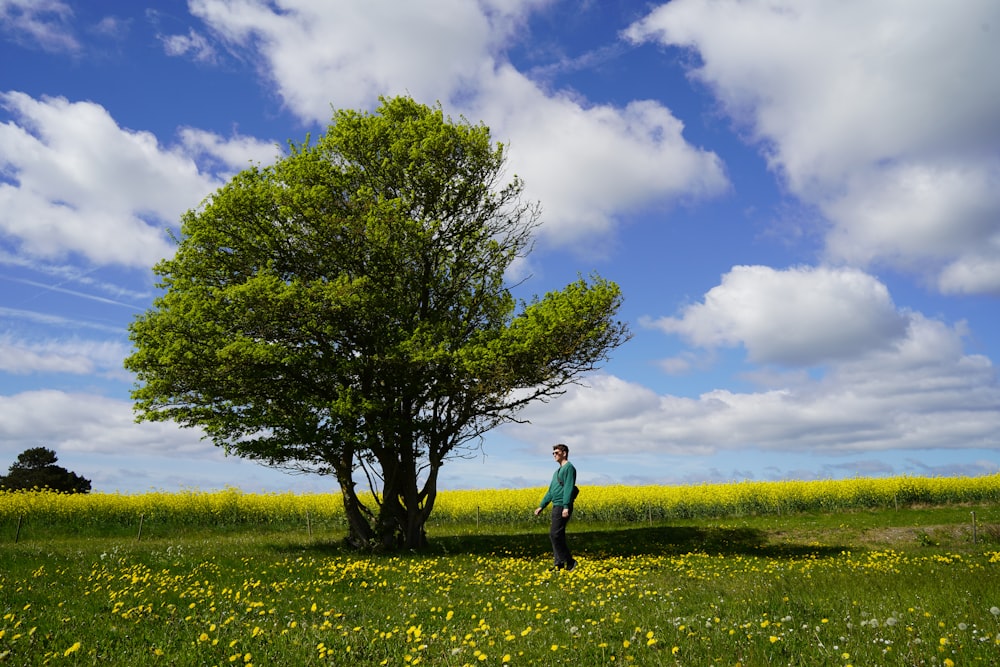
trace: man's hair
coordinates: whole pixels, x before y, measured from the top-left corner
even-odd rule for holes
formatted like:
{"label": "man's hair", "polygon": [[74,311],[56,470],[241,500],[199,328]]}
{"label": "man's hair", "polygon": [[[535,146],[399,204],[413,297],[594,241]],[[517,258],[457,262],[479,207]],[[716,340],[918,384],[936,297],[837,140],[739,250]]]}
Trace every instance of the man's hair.
{"label": "man's hair", "polygon": [[553,450],[559,450],[565,454],[566,455],[568,455],[569,451],[569,449],[567,445],[560,443],[553,446]]}

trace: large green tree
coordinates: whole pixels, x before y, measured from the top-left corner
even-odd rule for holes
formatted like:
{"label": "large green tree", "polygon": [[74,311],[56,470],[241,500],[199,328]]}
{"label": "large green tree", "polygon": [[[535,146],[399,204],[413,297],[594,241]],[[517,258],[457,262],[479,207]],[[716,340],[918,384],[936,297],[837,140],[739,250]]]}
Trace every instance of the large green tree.
{"label": "large green tree", "polygon": [[7,476],[0,476],[0,490],[18,490],[45,489],[68,493],[89,493],[91,489],[91,481],[56,464],[58,460],[57,454],[52,450],[44,447],[33,447],[21,453],[10,467]]}
{"label": "large green tree", "polygon": [[[554,397],[601,362],[630,336],[627,327],[615,319],[622,297],[616,284],[593,275],[538,298],[517,302],[505,277],[509,266],[530,251],[539,208],[521,200],[522,183],[516,176],[504,184],[505,151],[485,126],[447,119],[440,110],[399,97],[383,99],[376,113],[337,110],[325,136],[291,147],[273,166],[247,168],[183,218],[177,253],[154,267],[163,293],[129,328],[134,351],[124,364],[138,376],[133,392],[138,417],[201,428],[215,444],[236,455],[295,470],[335,475],[342,494],[352,544],[373,547],[420,547],[426,543],[425,523],[434,508],[440,467],[498,425],[515,420],[525,404]],[[373,494],[357,492],[356,481],[368,478]]]}

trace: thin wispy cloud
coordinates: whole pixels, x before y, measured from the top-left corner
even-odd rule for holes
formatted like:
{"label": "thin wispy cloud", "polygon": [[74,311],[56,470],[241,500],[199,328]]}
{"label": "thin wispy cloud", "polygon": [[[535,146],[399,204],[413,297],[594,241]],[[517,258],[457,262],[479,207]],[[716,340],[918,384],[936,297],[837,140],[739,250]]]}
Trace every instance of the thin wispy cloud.
{"label": "thin wispy cloud", "polygon": [[36,311],[0,306],[0,318],[17,319],[39,324],[71,329],[77,329],[81,328],[111,333],[124,334],[124,327],[113,326],[78,318],[74,318]]}
{"label": "thin wispy cloud", "polygon": [[0,275],[0,279],[6,280],[38,288],[47,291],[70,295],[81,298],[101,303],[118,306],[137,311],[145,310],[144,308],[128,303],[96,295],[65,288],[58,284],[54,285],[47,284],[25,278],[15,277]]}

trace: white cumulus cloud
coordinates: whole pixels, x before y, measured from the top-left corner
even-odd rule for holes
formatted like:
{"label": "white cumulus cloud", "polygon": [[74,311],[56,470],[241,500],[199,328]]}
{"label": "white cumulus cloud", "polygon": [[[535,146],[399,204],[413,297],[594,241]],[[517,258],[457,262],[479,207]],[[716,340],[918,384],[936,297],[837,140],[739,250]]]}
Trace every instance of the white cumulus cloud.
{"label": "white cumulus cloud", "polygon": [[924,273],[945,292],[1000,292],[1000,264],[984,259],[982,248],[1000,246],[1000,123],[1000,80],[993,71],[1000,56],[1000,5],[990,0],[961,0],[945,4],[929,0],[874,3],[813,0],[765,0],[701,2],[677,0],[657,8],[624,33],[635,42],[653,41],[690,50],[697,56],[690,75],[711,88],[724,110],[762,146],[772,168],[783,176],[791,192],[822,211],[832,224],[827,251],[831,259],[865,264],[877,261]]}
{"label": "white cumulus cloud", "polygon": [[66,373],[84,375],[91,374],[127,380],[122,364],[130,349],[123,343],[112,341],[98,341],[73,338],[66,340],[24,340],[5,335],[0,337],[0,371],[17,374],[44,373]]}
{"label": "white cumulus cloud", "polygon": [[644,322],[667,333],[679,335],[693,345],[706,348],[743,346],[752,362],[808,366],[839,359],[855,358],[872,350],[893,345],[907,333],[908,317],[897,311],[885,286],[861,270],[807,267],[778,270],[764,266],[737,266],[724,276],[720,284],[706,293],[702,301],[685,307],[678,317],[649,318]]}
{"label": "white cumulus cloud", "polygon": [[135,423],[131,402],[88,393],[74,393],[48,389],[0,396],[0,438],[4,443],[4,449],[18,451],[43,443],[59,452],[94,453],[121,456],[154,456],[169,457],[181,455],[188,458],[218,458],[222,455],[214,446],[201,440],[199,431],[179,428],[173,423]]}
{"label": "white cumulus cloud", "polygon": [[891,346],[855,360],[832,362],[820,378],[792,374],[787,384],[758,391],[712,390],[695,397],[654,394],[649,388],[608,375],[597,376],[551,404],[530,406],[523,415],[531,424],[509,429],[533,441],[567,442],[573,450],[596,455],[652,453],[686,457],[728,451],[751,450],[797,453],[845,454],[895,450],[993,448],[1000,423],[1000,388],[996,380],[996,370],[986,357],[962,353],[961,330],[921,317],[912,317],[904,337]]}
{"label": "white cumulus cloud", "polygon": [[14,240],[22,255],[48,260],[77,255],[97,265],[114,264],[145,269],[174,250],[163,229],[177,224],[181,214],[223,183],[221,176],[203,169],[201,164],[230,171],[247,167],[249,162],[266,156],[268,162],[278,155],[275,145],[244,137],[221,138],[202,131],[183,130],[181,146],[163,146],[152,133],[121,128],[103,106],[90,102],[72,102],[64,98],[33,98],[21,92],[0,93],[0,105],[8,111],[12,119],[0,126],[0,171],[7,179],[0,181],[0,234]]}
{"label": "white cumulus cloud", "polygon": [[662,103],[638,100],[623,107],[586,104],[568,94],[547,91],[508,64],[503,51],[516,36],[516,28],[539,2],[503,3],[473,3],[456,0],[429,0],[401,4],[384,0],[360,4],[344,0],[289,0],[280,6],[253,0],[196,0],[191,10],[229,45],[260,58],[260,67],[292,111],[309,122],[327,122],[333,108],[374,108],[379,95],[408,94],[426,105],[441,102],[445,112],[488,124],[496,140],[510,144],[509,170],[525,179],[528,198],[543,203],[542,237],[556,243],[593,247],[614,228],[616,215],[629,210],[720,194],[729,186],[721,160],[713,152],[690,145],[683,136],[683,125]]}

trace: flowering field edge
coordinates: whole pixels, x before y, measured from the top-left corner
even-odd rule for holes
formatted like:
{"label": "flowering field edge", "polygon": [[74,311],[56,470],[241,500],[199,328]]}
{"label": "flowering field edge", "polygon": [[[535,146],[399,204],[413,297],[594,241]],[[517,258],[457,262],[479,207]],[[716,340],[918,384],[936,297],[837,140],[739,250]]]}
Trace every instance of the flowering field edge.
{"label": "flowering field edge", "polygon": [[[584,486],[576,504],[576,523],[620,524],[678,519],[757,516],[959,504],[988,504],[1000,502],[1000,474],[975,477],[897,477],[802,481],[751,481],[692,485]],[[320,529],[337,529],[345,525],[340,493],[246,493],[234,487],[216,491],[187,490],[179,492],[60,494],[37,490],[0,493],[0,527],[9,532],[14,526],[28,525],[72,531],[136,529],[141,525],[216,529],[250,526],[278,530],[291,525]],[[448,490],[439,491],[430,523],[435,526],[465,524],[481,526],[511,526],[524,522],[544,492],[543,488]]]}

